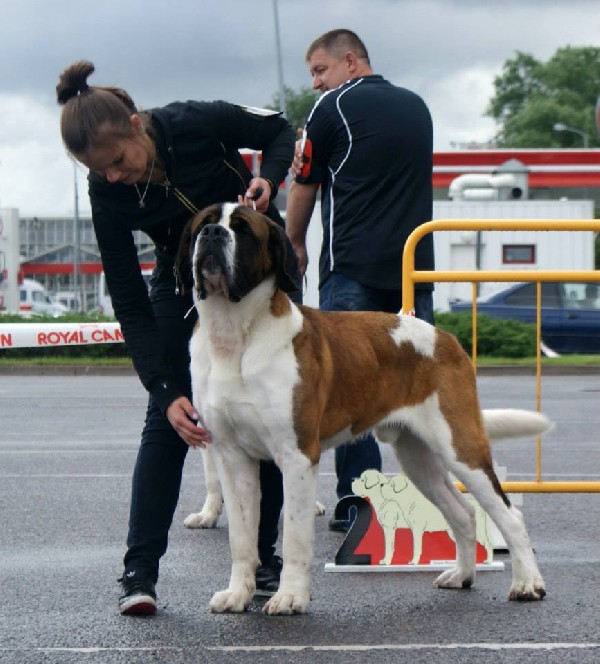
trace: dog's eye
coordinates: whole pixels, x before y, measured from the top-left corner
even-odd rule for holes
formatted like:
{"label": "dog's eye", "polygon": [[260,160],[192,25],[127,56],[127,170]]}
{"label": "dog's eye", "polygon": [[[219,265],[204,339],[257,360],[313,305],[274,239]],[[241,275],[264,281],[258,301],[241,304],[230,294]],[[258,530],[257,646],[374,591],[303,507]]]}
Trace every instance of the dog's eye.
{"label": "dog's eye", "polygon": [[252,233],[250,227],[247,223],[243,222],[241,223],[237,223],[234,225],[232,225],[232,229],[235,233],[244,235],[248,235]]}

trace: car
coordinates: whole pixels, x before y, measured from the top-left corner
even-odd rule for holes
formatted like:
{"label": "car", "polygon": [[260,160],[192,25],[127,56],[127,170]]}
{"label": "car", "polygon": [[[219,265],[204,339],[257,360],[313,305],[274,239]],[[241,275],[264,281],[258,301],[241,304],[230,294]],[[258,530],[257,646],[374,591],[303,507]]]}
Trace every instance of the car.
{"label": "car", "polygon": [[78,294],[72,291],[59,291],[53,295],[53,300],[65,306],[69,311],[76,312],[82,311],[81,300]]}
{"label": "car", "polygon": [[19,312],[25,317],[29,317],[33,315],[46,315],[56,317],[62,316],[68,312],[68,309],[62,304],[53,300],[42,284],[32,279],[25,278],[19,286],[19,295],[20,299]]}
{"label": "car", "polygon": [[[543,343],[550,349],[560,354],[600,354],[600,283],[588,282],[541,282],[541,333]],[[536,324],[537,283],[529,282],[515,284],[493,294],[477,299],[477,314],[486,314],[494,318],[511,319]],[[451,313],[472,312],[472,302],[454,300],[449,302]]]}

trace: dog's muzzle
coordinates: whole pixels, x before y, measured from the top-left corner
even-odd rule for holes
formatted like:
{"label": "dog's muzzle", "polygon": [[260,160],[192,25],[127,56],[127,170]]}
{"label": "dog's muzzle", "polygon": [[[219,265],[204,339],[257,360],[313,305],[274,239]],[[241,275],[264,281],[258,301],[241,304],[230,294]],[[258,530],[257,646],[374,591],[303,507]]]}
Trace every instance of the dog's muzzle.
{"label": "dog's muzzle", "polygon": [[230,251],[231,238],[227,229],[217,224],[209,224],[202,229],[197,238],[197,251],[195,268],[196,274],[196,282],[199,287],[200,294],[203,300],[206,295],[216,291],[222,291],[228,298],[229,294],[228,276],[231,270],[228,259],[228,255]]}

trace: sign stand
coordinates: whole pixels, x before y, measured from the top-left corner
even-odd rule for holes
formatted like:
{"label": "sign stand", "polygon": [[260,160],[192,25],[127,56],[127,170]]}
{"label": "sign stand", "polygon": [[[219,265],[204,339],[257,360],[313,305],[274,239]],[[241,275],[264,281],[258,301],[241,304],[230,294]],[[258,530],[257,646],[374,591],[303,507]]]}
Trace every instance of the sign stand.
{"label": "sign stand", "polygon": [[[390,479],[375,470],[367,470],[351,485],[355,495],[344,497],[336,507],[334,518],[343,519],[355,512],[355,518],[335,557],[335,563],[325,565],[325,571],[346,572],[407,572],[444,571],[456,565],[456,549],[450,529],[438,509],[419,492],[403,473]],[[476,571],[504,571],[504,563],[493,561],[494,545],[492,537],[492,523],[487,514],[473,501],[476,510],[477,534]]]}

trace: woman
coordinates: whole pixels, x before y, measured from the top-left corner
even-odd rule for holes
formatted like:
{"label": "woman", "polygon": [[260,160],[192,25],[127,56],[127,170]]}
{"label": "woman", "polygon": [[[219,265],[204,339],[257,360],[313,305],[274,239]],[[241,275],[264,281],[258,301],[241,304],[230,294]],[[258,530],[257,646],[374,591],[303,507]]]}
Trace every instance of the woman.
{"label": "woman", "polygon": [[[133,478],[129,528],[119,604],[122,615],[155,614],[159,560],[166,550],[168,534],[179,495],[183,465],[188,447],[202,447],[210,442],[210,433],[203,428],[191,401],[188,343],[195,321],[191,297],[178,295],[173,266],[181,232],[193,213],[209,204],[237,200],[248,205],[252,196],[258,209],[280,224],[284,223],[272,202],[293,158],[294,134],[288,122],[277,114],[265,114],[223,102],[179,102],[140,113],[129,95],[121,88],[88,86],[87,80],[95,66],[83,60],[63,71],[56,89],[61,106],[61,134],[68,152],[89,169],[89,190],[94,228],[114,309],[138,375],[150,396]],[[267,590],[277,590],[281,560],[274,553],[282,496],[281,474],[272,462],[261,464],[261,523],[259,533],[260,566],[257,572],[257,586]],[[156,244],[156,268],[152,276],[150,296],[143,281],[132,231],[142,229]],[[261,175],[253,178],[237,149],[244,147],[263,150]]]}

